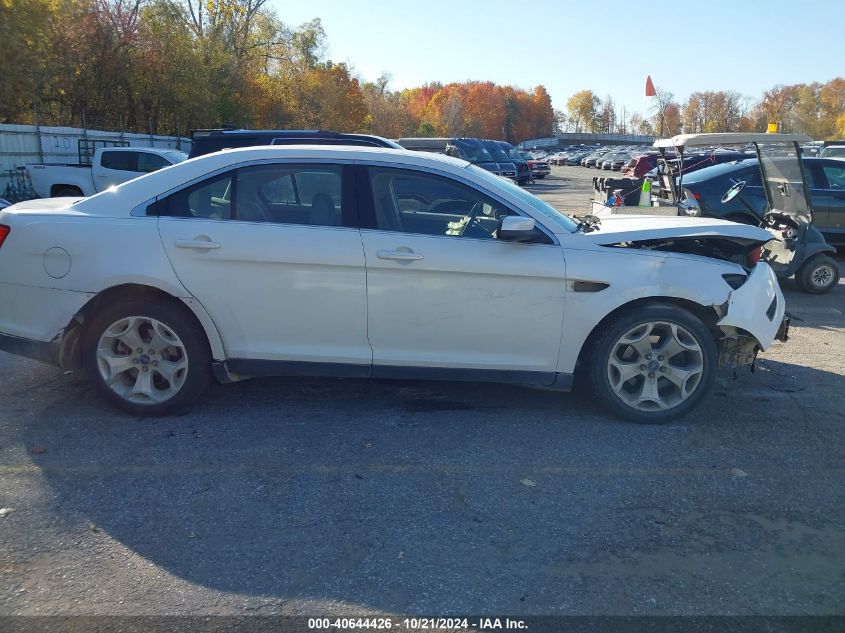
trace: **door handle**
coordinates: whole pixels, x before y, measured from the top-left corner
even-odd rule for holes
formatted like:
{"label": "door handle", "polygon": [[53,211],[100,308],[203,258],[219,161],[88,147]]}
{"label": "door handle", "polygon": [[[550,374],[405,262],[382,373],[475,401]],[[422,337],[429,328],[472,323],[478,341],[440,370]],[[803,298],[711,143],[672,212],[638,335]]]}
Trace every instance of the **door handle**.
{"label": "door handle", "polygon": [[423,255],[409,250],[397,250],[393,251],[389,250],[379,250],[377,253],[377,258],[385,260],[410,261],[423,260]]}
{"label": "door handle", "polygon": [[219,243],[208,240],[195,239],[195,240],[180,239],[175,241],[175,246],[181,248],[185,248],[203,250],[217,249],[221,247]]}

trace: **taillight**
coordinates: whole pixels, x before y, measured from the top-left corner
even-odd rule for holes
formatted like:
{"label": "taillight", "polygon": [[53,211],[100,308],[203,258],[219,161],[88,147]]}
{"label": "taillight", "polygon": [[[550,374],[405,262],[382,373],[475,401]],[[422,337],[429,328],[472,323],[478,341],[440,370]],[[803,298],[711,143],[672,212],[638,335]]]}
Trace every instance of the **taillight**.
{"label": "taillight", "polygon": [[10,232],[10,227],[5,225],[0,225],[0,247],[3,244],[6,238]]}
{"label": "taillight", "polygon": [[750,251],[748,255],[748,262],[750,266],[755,266],[761,260],[762,256],[762,247],[757,247]]}

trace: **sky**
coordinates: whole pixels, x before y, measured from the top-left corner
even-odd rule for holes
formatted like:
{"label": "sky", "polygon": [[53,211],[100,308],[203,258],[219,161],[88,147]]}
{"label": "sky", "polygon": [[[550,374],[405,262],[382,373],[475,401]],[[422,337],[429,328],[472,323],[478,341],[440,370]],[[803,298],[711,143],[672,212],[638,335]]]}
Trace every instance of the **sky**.
{"label": "sky", "polygon": [[386,71],[392,78],[390,89],[399,90],[432,82],[486,80],[527,89],[541,83],[549,90],[555,108],[564,110],[567,99],[578,90],[590,89],[601,98],[611,95],[619,107],[646,114],[654,101],[644,96],[645,78],[650,74],[657,87],[671,91],[681,103],[696,90],[734,90],[757,100],[764,91],[778,84],[822,82],[845,74],[845,37],[842,30],[842,0],[649,0],[645,2],[610,0],[423,0],[415,3],[408,0],[268,0],[283,21],[292,27],[319,16],[327,36],[327,58],[349,64],[364,81],[372,81]]}

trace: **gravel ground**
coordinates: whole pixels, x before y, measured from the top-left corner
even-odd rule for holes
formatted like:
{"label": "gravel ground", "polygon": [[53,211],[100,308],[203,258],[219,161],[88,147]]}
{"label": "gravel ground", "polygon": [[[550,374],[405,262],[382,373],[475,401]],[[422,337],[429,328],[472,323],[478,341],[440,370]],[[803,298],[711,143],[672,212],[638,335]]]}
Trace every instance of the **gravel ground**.
{"label": "gravel ground", "polygon": [[[0,352],[0,509],[0,614],[277,614],[344,615],[368,613],[439,614],[711,614],[824,615],[845,613],[845,430],[845,283],[823,298],[803,295],[787,280],[788,310],[797,316],[790,341],[765,353],[755,373],[721,374],[713,394],[687,418],[663,427],[638,426],[610,418],[589,396],[498,385],[311,379],[264,379],[213,388],[190,415],[154,420],[126,418],[99,401],[82,377]],[[586,208],[591,171],[556,167],[552,175],[531,188],[563,209]]]}

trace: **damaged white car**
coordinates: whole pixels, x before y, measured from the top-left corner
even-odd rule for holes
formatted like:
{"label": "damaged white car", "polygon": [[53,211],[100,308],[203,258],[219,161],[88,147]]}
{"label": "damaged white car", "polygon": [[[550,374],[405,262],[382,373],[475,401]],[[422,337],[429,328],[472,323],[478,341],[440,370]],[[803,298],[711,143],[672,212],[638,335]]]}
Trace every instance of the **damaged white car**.
{"label": "damaged white car", "polygon": [[514,185],[468,163],[448,157],[389,149],[271,146],[224,151],[181,163],[123,184],[89,198],[36,200],[0,210],[0,349],[87,372],[100,394],[134,415],[166,415],[189,406],[213,378],[223,383],[254,376],[292,375],[496,381],[570,389],[576,373],[583,372],[603,402],[618,415],[640,422],[664,422],[685,414],[709,392],[718,365],[747,366],[776,339],[786,339],[785,302],[770,266],[759,261],[760,247],[772,237],[764,229],[711,219],[625,217],[572,219]]}

